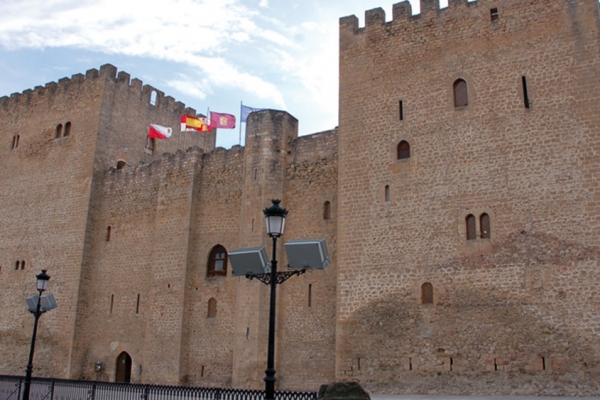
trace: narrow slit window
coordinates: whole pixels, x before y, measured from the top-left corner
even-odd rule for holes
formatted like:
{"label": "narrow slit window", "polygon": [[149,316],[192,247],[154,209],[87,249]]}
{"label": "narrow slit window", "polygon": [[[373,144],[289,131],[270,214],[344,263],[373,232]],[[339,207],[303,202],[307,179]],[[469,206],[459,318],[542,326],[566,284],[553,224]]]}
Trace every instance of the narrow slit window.
{"label": "narrow slit window", "polygon": [[106,239],[105,239],[108,243],[111,239],[111,226],[109,226],[108,225],[106,235]]}
{"label": "narrow slit window", "polygon": [[401,122],[404,118],[403,111],[403,102],[401,99],[399,102],[399,119]]}
{"label": "narrow slit window", "polygon": [[19,270],[20,268],[20,261],[16,261],[15,266],[15,270]]}
{"label": "narrow slit window", "polygon": [[397,159],[401,160],[402,159],[406,159],[410,158],[410,146],[408,142],[403,140],[398,144],[397,149]]}
{"label": "narrow slit window", "polygon": [[312,307],[312,284],[309,284],[308,289],[308,307]]}
{"label": "narrow slit window", "polygon": [[139,314],[140,298],[140,294],[137,294],[136,310],[136,314]]}
{"label": "narrow slit window", "polygon": [[485,213],[480,216],[480,218],[481,238],[491,238],[490,219],[489,214]]}
{"label": "narrow slit window", "polygon": [[461,79],[457,79],[453,84],[454,94],[454,100],[455,108],[460,108],[468,106],[468,95],[467,84],[465,80]]}
{"label": "narrow slit window", "polygon": [[112,314],[113,312],[114,299],[114,295],[115,294],[111,295],[110,305],[110,309],[109,314]]}
{"label": "narrow slit window", "polygon": [[527,110],[528,109],[530,108],[530,104],[527,87],[526,77],[524,76],[522,76],[522,86],[523,94],[524,106]]}
{"label": "narrow slit window", "polygon": [[424,304],[433,304],[433,287],[431,283],[430,282],[426,282],[422,284],[421,289],[421,303]]}
{"label": "narrow slit window", "polygon": [[63,135],[64,137],[68,137],[70,135],[71,127],[71,122],[67,122],[65,125],[64,133]]}
{"label": "narrow slit window", "polygon": [[56,127],[55,138],[59,138],[62,137],[62,132],[63,128],[62,124],[58,124]]}
{"label": "narrow slit window", "polygon": [[466,217],[465,221],[466,223],[466,234],[467,240],[472,240],[476,239],[476,220],[474,216],[470,214]]}
{"label": "narrow slit window", "polygon": [[21,263],[21,270],[24,270],[25,268],[25,264],[26,266],[25,260],[22,260]]}
{"label": "narrow slit window", "polygon": [[323,205],[323,219],[326,220],[330,219],[330,211],[331,205],[329,201],[325,201]]}
{"label": "narrow slit window", "polygon": [[385,188],[385,202],[390,202],[390,189],[389,185],[386,185]]}

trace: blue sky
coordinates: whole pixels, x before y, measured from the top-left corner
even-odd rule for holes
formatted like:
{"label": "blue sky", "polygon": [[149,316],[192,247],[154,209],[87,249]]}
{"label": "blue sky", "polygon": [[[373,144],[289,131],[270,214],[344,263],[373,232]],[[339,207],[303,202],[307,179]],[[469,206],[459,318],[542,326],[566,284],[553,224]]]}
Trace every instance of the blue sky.
{"label": "blue sky", "polygon": [[[239,119],[240,100],[249,106],[285,110],[299,119],[300,136],[334,128],[338,118],[338,26],[340,17],[355,14],[364,27],[364,11],[381,6],[385,11],[387,20],[391,19],[393,1],[386,0],[42,0],[0,0],[0,97],[24,90],[110,63],[204,114],[208,110],[234,114]],[[217,145],[227,148],[238,143],[239,129],[218,131]],[[411,0],[414,12],[418,12],[418,2]]]}

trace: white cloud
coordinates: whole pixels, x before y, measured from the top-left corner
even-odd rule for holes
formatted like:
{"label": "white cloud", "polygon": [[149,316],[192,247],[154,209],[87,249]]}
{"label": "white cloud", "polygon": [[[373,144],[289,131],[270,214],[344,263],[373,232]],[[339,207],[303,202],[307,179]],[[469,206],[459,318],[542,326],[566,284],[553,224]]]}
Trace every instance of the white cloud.
{"label": "white cloud", "polygon": [[203,82],[197,82],[194,78],[186,76],[180,76],[179,79],[168,80],[166,83],[171,87],[177,90],[182,93],[184,93],[196,98],[203,100],[205,99],[207,95],[206,91],[207,87]]}
{"label": "white cloud", "polygon": [[[193,65],[202,70],[206,76],[207,88],[216,85],[235,85],[260,97],[268,97],[278,104],[283,105],[283,97],[276,87],[259,77],[246,72],[242,72],[223,57],[233,45],[255,41],[276,46],[290,46],[291,42],[282,34],[256,25],[252,18],[257,16],[257,12],[244,6],[239,0],[224,0],[199,2],[191,0],[166,0],[150,3],[140,0],[103,0],[83,2],[68,0],[26,0],[18,4],[5,2],[0,3],[0,45],[6,49],[67,47],[109,53],[148,57]],[[196,88],[193,92],[197,98],[205,98],[207,91]]]}

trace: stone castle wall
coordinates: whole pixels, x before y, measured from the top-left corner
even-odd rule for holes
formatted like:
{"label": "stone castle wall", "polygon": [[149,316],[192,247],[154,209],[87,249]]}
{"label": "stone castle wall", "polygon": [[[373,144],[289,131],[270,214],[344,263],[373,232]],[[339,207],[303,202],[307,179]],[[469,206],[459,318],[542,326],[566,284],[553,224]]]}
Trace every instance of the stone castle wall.
{"label": "stone castle wall", "polygon": [[[285,111],[265,110],[249,114],[244,147],[214,149],[215,134],[179,134],[179,116],[196,112],[109,65],[0,100],[0,120],[6,144],[0,151],[5,168],[0,191],[4,240],[0,248],[0,350],[15,357],[0,359],[0,373],[21,374],[25,364],[33,320],[26,314],[24,298],[32,292],[34,272],[47,267],[59,309],[42,316],[34,375],[115,380],[116,358],[124,351],[132,357],[131,382],[262,389],[267,350],[268,286],[233,275],[207,277],[208,256],[216,244],[228,249],[265,246],[270,257],[272,241],[265,235],[263,210],[277,197],[290,212],[277,251],[280,269],[287,265],[283,243],[293,239],[326,238],[332,265],[294,278],[278,287],[276,361],[278,389],[313,389],[333,380],[358,380],[371,392],[407,393],[597,395],[598,357],[598,199],[598,36],[600,21],[596,0],[506,0],[502,2],[451,0],[448,8],[438,9],[434,0],[421,0],[421,14],[413,16],[408,2],[394,4],[392,20],[387,23],[382,9],[368,10],[364,29],[353,16],[340,19],[340,128],[297,138],[297,120]],[[145,148],[148,123],[175,127],[172,139],[157,142],[153,155]],[[453,87],[459,78],[467,83],[468,105],[456,107]],[[72,125],[69,137],[55,138],[57,123]],[[467,238],[467,218],[474,215],[476,238]],[[410,144],[410,157],[398,159],[400,141]],[[483,234],[482,215],[490,216],[490,238]],[[208,301],[216,301],[216,315],[208,316]],[[433,288],[431,303],[423,292],[428,284]],[[25,270],[15,270],[16,260],[26,260]],[[95,361],[101,361],[104,369],[96,376]]]}
{"label": "stone castle wall", "polygon": [[[338,262],[336,378],[361,380],[369,390],[401,393],[562,394],[597,395],[596,377],[600,360],[597,343],[598,259],[598,129],[598,6],[596,1],[481,1],[451,1],[448,8],[437,10],[434,1],[421,1],[421,15],[411,16],[408,3],[396,4],[390,23],[381,9],[366,11],[366,26],[360,29],[354,16],[340,19],[340,99],[338,209]],[[477,239],[466,239],[466,217],[484,214],[491,218],[491,238],[482,238],[481,223],[477,221]],[[468,106],[455,107],[453,85],[460,78],[468,87]],[[426,283],[433,285],[434,303],[423,304],[421,288]],[[397,151],[401,140],[410,144],[410,158],[399,159]],[[530,105],[525,107],[523,76]]]}
{"label": "stone castle wall", "polygon": [[[246,148],[217,149],[207,154],[197,147],[171,154],[166,153],[150,164],[128,165],[120,169],[108,168],[94,187],[98,196],[91,204],[84,265],[77,304],[77,322],[69,374],[72,378],[114,380],[115,360],[124,351],[132,357],[132,382],[156,382],[207,386],[260,388],[265,366],[268,311],[268,286],[231,275],[231,265],[226,276],[207,277],[208,256],[215,245],[222,245],[228,250],[248,246],[271,245],[264,232],[262,209],[274,197],[280,197],[296,208],[288,222],[291,238],[323,237],[320,227],[327,227],[330,252],[335,252],[335,218],[323,219],[322,208],[324,201],[335,203],[336,148],[337,130],[297,139],[297,121],[287,113],[268,110],[250,116]],[[334,352],[335,270],[331,268],[326,272],[318,271],[290,289],[290,295],[280,291],[278,341],[282,350],[292,338],[295,344],[288,352],[277,353],[280,359],[308,357],[319,345],[321,353],[311,364],[317,369],[303,374],[297,374],[297,360],[288,368],[281,366],[278,375],[280,387],[304,388],[334,378]],[[306,308],[306,286],[314,285],[312,300],[314,311],[290,319],[285,317],[298,309],[295,297],[301,297],[301,310]],[[319,321],[319,341],[302,333],[301,328]],[[208,318],[208,303],[213,298],[217,303],[217,316]],[[286,263],[282,245],[277,251],[282,265]],[[104,368],[97,375],[94,369],[97,360]],[[271,192],[263,189],[274,175]],[[307,222],[309,217],[317,221],[314,226]],[[327,310],[326,314],[317,313],[318,309]]]}
{"label": "stone castle wall", "polygon": [[[116,67],[105,65],[98,70],[94,69],[17,94],[0,98],[0,120],[4,145],[0,147],[5,173],[1,193],[4,236],[0,275],[3,289],[0,298],[1,310],[0,346],[5,353],[15,356],[3,358],[2,372],[14,374],[22,373],[29,348],[33,319],[26,314],[25,297],[35,293],[34,277],[43,267],[52,276],[51,289],[59,304],[59,309],[42,318],[39,329],[34,374],[66,376],[79,376],[79,367],[72,368],[71,358],[81,357],[73,346],[78,313],[87,312],[84,288],[95,265],[89,257],[94,251],[95,235],[104,235],[93,226],[105,207],[100,200],[104,194],[99,188],[104,172],[121,160],[131,165],[158,160],[165,151],[174,152],[184,145],[203,145],[208,150],[212,150],[216,133],[191,135],[184,140],[179,133],[179,118],[181,114],[195,115],[195,111],[157,91],[156,104],[150,104],[151,94],[155,89],[136,79],[129,82],[129,75],[121,71],[116,77]],[[157,143],[153,153],[146,150],[148,123],[156,123],[174,127],[173,140]]]}

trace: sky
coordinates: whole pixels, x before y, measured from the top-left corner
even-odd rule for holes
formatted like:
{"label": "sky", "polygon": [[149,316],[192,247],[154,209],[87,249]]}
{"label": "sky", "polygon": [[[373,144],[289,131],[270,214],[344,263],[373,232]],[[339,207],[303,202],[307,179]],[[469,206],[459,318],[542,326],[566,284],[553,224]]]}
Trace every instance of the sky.
{"label": "sky", "polygon": [[[385,10],[387,21],[391,20],[393,0],[64,0],[0,0],[0,97],[20,92],[109,63],[150,85],[201,113],[212,111],[233,114],[238,118],[236,130],[218,130],[217,146],[228,148],[239,143],[240,103],[252,107],[285,110],[298,119],[300,136],[335,128],[338,123],[338,34],[340,17],[354,15],[359,18],[359,26],[364,26],[364,11],[379,7]],[[418,0],[410,0],[414,14],[419,12]]]}

